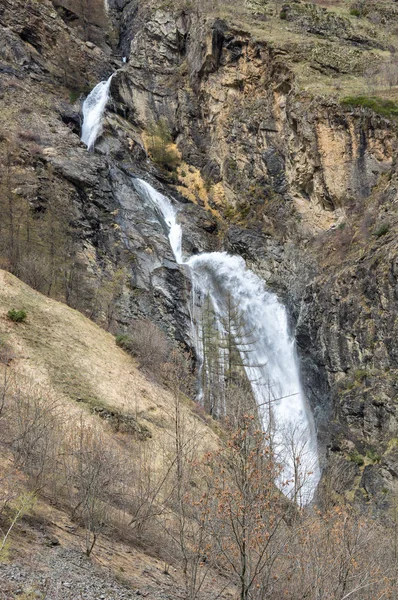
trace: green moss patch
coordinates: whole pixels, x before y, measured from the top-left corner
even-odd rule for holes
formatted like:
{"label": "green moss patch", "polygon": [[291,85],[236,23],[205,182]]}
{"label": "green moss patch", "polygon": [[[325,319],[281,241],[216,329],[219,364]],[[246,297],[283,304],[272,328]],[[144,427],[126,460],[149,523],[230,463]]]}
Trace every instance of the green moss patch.
{"label": "green moss patch", "polygon": [[370,109],[379,114],[388,118],[398,118],[398,104],[391,100],[385,100],[379,97],[359,96],[349,96],[341,99],[341,104],[344,106],[361,107]]}

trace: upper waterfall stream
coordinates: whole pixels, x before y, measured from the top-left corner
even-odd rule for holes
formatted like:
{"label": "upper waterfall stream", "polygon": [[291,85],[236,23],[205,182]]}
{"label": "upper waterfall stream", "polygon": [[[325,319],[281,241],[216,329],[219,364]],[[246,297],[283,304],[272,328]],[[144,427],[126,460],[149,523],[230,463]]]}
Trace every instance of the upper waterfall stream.
{"label": "upper waterfall stream", "polygon": [[81,139],[90,151],[94,150],[95,143],[102,131],[102,126],[103,116],[107,102],[109,98],[109,94],[110,86],[113,75],[111,75],[108,80],[98,83],[87,97],[83,104],[83,122],[81,135]]}
{"label": "upper waterfall stream", "polygon": [[[194,310],[203,306],[205,297],[210,299],[218,331],[222,334],[225,320],[228,315],[228,304],[233,304],[239,312],[239,343],[234,344],[241,357],[241,366],[244,370],[256,402],[264,430],[273,434],[273,449],[282,470],[278,483],[283,492],[301,505],[309,503],[313,498],[320,476],[316,431],[311,411],[301,385],[294,339],[290,336],[286,310],[275,294],[267,290],[263,280],[247,268],[243,258],[222,252],[204,253],[184,258],[182,250],[182,230],[177,218],[177,213],[170,199],[157,191],[145,181],[134,177],[133,184],[140,195],[151,203],[167,234],[176,262],[188,269],[192,281],[193,297],[192,323],[197,354],[203,360],[203,345],[198,332],[199,320]],[[98,84],[89,95],[83,105],[84,120],[81,138],[91,151],[102,129],[102,118],[109,95],[111,78]]]}

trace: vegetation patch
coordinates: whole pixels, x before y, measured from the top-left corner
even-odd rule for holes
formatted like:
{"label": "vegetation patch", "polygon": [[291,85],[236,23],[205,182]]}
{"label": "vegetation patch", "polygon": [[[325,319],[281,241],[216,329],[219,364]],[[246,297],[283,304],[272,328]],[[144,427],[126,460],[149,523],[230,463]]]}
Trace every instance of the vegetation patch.
{"label": "vegetation patch", "polygon": [[161,119],[155,123],[150,124],[147,130],[148,140],[148,151],[153,161],[159,166],[169,171],[173,171],[181,164],[181,159],[177,149],[173,144],[172,136],[167,123],[165,119]]}
{"label": "vegetation patch", "polygon": [[368,449],[366,453],[366,456],[371,462],[379,464],[381,460],[381,456],[372,449]]}
{"label": "vegetation patch", "polygon": [[357,450],[354,450],[348,454],[348,457],[351,462],[353,462],[359,466],[363,466],[365,462],[363,457],[361,456]]}
{"label": "vegetation patch", "polygon": [[161,372],[163,364],[167,362],[170,353],[170,349],[168,341],[162,330],[155,324],[146,320],[137,320],[132,323],[130,330],[128,334],[120,334],[116,336],[116,344],[139,361],[140,368],[146,369],[156,376]]}
{"label": "vegetation patch", "polygon": [[347,96],[341,100],[341,104],[344,106],[361,107],[370,109],[379,114],[388,118],[398,118],[398,104],[391,100],[387,100],[373,96]]}
{"label": "vegetation patch", "polygon": [[27,312],[23,309],[15,310],[17,309],[10,309],[7,314],[8,318],[14,322],[18,323],[25,322],[27,317]]}
{"label": "vegetation patch", "polygon": [[69,99],[71,104],[73,104],[78,100],[81,95],[81,92],[77,90],[70,90],[69,95]]}
{"label": "vegetation patch", "polygon": [[368,372],[366,370],[362,369],[357,369],[354,373],[355,381],[359,383],[363,383],[368,376]]}
{"label": "vegetation patch", "polygon": [[389,225],[390,224],[384,223],[374,232],[374,236],[378,238],[384,236],[389,230]]}

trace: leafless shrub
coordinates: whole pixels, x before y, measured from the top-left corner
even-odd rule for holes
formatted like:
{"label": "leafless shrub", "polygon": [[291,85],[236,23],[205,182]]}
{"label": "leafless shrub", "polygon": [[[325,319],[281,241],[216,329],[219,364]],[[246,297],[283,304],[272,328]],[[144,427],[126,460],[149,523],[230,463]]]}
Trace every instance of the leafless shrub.
{"label": "leafless shrub", "polygon": [[281,555],[279,567],[284,573],[284,577],[276,591],[276,597],[282,597],[288,600],[301,600],[305,598],[328,600],[372,600],[396,596],[396,588],[393,582],[392,553],[388,542],[385,538],[386,531],[377,523],[356,512],[353,508],[336,506],[324,512],[310,511],[303,514],[301,520],[290,531],[288,546],[289,550],[287,562]]}
{"label": "leafless shrub", "polygon": [[44,487],[47,481],[53,478],[52,474],[56,467],[56,459],[60,436],[61,422],[61,411],[58,399],[52,396],[51,392],[27,379],[23,381],[19,376],[17,384],[11,392],[10,407],[8,418],[10,425],[11,447],[16,465],[28,475],[31,486],[38,491]]}
{"label": "leafless shrub", "polygon": [[15,355],[13,350],[9,343],[4,339],[0,339],[0,365],[5,365],[6,367],[10,365]]}
{"label": "leafless shrub", "polygon": [[147,320],[137,320],[132,325],[127,335],[117,336],[117,343],[136,358],[138,359],[140,368],[150,371],[156,376],[160,376],[162,367],[167,361],[170,350],[170,345],[165,335],[157,325]]}
{"label": "leafless shrub", "polygon": [[7,341],[0,338],[0,422],[2,418],[6,407],[6,403],[8,398],[13,380],[13,373],[10,367],[11,362],[14,357],[14,354],[10,346]]}
{"label": "leafless shrub", "polygon": [[35,143],[31,143],[28,148],[30,153],[32,156],[32,157],[36,156],[41,156],[43,153],[42,149],[40,145]]}
{"label": "leafless shrub", "polygon": [[137,450],[136,459],[132,467],[132,489],[130,493],[130,500],[128,505],[130,517],[129,525],[140,539],[145,536],[152,521],[162,515],[165,509],[164,496],[164,491],[170,471],[170,469],[154,468],[154,464],[157,459],[152,450],[142,444]]}
{"label": "leafless shrub", "polygon": [[179,349],[175,349],[168,353],[167,361],[162,364],[162,380],[171,390],[174,396],[181,393],[186,396],[193,397],[194,394],[196,381],[195,374],[192,369],[192,362],[190,353],[180,351]]}
{"label": "leafless shrub", "polygon": [[72,430],[64,443],[63,462],[64,480],[68,488],[69,500],[72,518],[76,519],[84,525],[86,533],[85,538],[85,550],[88,557],[92,552],[99,534],[111,521],[112,514],[115,508],[116,500],[123,492],[126,475],[124,467],[124,463],[119,452],[105,439],[102,431],[99,426],[88,425],[81,419],[80,424]]}

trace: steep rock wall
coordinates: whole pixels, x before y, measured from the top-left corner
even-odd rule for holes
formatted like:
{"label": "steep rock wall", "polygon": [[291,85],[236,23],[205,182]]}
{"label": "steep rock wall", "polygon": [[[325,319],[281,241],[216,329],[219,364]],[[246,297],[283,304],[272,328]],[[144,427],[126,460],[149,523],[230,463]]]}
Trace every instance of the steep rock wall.
{"label": "steep rock wall", "polygon": [[130,108],[130,120],[141,128],[162,117],[166,118],[185,159],[197,167],[214,182],[223,181],[227,203],[235,205],[245,199],[252,201],[262,194],[267,200],[267,187],[282,199],[290,202],[310,227],[326,228],[335,222],[349,197],[367,197],[381,174],[391,168],[394,137],[385,121],[343,109],[334,102],[314,98],[295,90],[293,76],[287,65],[285,56],[278,49],[264,42],[257,42],[247,33],[229,28],[224,21],[206,22],[181,13],[177,16],[157,10],[133,39],[128,67],[116,76],[114,85],[123,103]]}

